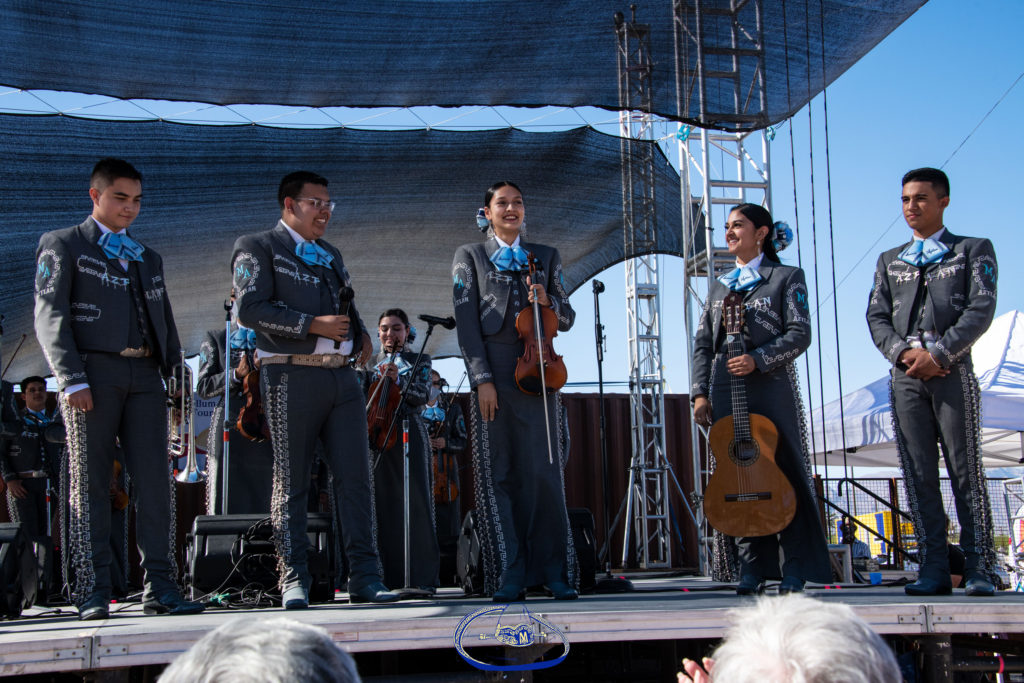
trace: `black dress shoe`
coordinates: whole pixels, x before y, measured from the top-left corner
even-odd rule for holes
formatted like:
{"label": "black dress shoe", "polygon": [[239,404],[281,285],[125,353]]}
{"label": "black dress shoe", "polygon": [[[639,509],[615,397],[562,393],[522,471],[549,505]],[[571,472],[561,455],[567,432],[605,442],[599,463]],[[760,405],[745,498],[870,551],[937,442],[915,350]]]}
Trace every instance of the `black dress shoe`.
{"label": "black dress shoe", "polygon": [[759,594],[763,593],[765,587],[764,582],[760,577],[753,575],[743,575],[737,585],[736,590],[736,594],[742,596]]}
{"label": "black dress shoe", "polygon": [[85,621],[107,619],[109,615],[108,605],[110,600],[102,595],[93,594],[84,602],[78,607],[79,611],[79,619]]}
{"label": "black dress shoe", "polygon": [[966,573],[965,580],[965,594],[969,596],[993,596],[995,593],[995,588],[992,582],[984,574],[974,571]]}
{"label": "black dress shoe", "polygon": [[205,604],[186,600],[176,591],[169,591],[161,595],[151,597],[143,603],[143,610],[145,615],[163,614],[182,615],[197,614],[205,611]]}
{"label": "black dress shoe", "polygon": [[952,593],[952,587],[950,582],[943,582],[933,579],[921,577],[916,581],[905,586],[905,594],[914,596],[948,595]]}
{"label": "black dress shoe", "polygon": [[378,581],[361,588],[352,590],[350,586],[349,599],[350,604],[361,603],[388,603],[397,601],[400,597],[398,593],[390,592],[384,584]]}
{"label": "black dress shoe", "polygon": [[524,601],[526,597],[525,589],[521,586],[511,583],[507,583],[493,593],[492,601],[496,603],[504,603]]}
{"label": "black dress shoe", "polygon": [[296,585],[282,591],[282,605],[285,610],[296,610],[308,608],[309,604],[306,590],[300,585]]}
{"label": "black dress shoe", "polygon": [[793,593],[798,593],[803,592],[805,583],[804,580],[797,577],[788,576],[784,576],[778,588],[778,594],[783,595]]}
{"label": "black dress shoe", "polygon": [[545,586],[555,600],[574,600],[579,597],[578,592],[565,582],[557,581],[549,583]]}

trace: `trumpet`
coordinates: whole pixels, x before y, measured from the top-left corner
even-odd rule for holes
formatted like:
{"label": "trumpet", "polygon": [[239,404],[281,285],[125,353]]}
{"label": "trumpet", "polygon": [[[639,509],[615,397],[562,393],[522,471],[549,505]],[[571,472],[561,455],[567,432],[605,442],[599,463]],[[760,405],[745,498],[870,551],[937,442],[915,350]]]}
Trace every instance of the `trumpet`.
{"label": "trumpet", "polygon": [[194,426],[195,409],[193,397],[193,372],[185,361],[184,351],[182,351],[179,366],[181,374],[173,373],[168,386],[169,424],[168,446],[169,456],[177,460],[186,456],[186,466],[176,476],[177,481],[184,483],[194,483],[206,480],[206,472],[198,470],[196,454]]}

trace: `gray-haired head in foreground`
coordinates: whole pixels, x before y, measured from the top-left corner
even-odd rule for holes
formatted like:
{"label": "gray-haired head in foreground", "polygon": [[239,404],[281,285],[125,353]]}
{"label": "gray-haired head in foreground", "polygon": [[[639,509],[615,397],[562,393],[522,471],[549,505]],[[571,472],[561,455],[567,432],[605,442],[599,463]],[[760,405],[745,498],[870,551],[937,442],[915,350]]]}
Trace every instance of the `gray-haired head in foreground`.
{"label": "gray-haired head in foreground", "polygon": [[820,601],[797,594],[761,598],[755,604],[729,612],[733,622],[722,643],[711,657],[714,661],[711,679],[723,683],[900,683],[902,679],[894,654],[887,644],[846,604]]}
{"label": "gray-haired head in foreground", "polygon": [[158,679],[160,683],[287,683],[300,680],[304,683],[360,683],[360,678],[353,658],[335,644],[323,628],[287,619],[257,619],[238,617],[209,632],[173,662]]}

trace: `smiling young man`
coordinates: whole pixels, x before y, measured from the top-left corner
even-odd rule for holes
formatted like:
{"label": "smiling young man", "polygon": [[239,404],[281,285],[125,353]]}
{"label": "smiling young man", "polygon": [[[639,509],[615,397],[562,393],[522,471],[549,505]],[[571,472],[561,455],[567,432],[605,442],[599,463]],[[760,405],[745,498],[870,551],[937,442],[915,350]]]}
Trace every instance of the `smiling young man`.
{"label": "smiling young man", "polygon": [[123,448],[126,469],[134,484],[139,544],[144,572],[144,609],[147,614],[189,614],[203,611],[203,604],[184,601],[177,586],[171,540],[175,531],[170,509],[174,482],[168,471],[165,379],[180,371],[180,345],[164,281],[161,256],[128,235],[128,229],[139,214],[142,196],[142,177],[132,165],[122,159],[106,158],[97,163],[90,178],[91,216],[78,226],[43,234],[38,245],[35,291],[35,331],[58,385],[68,444],[70,553],[76,570],[74,596],[82,620],[106,619],[112,590],[111,509],[109,490],[118,439]]}
{"label": "smiling young man", "polygon": [[306,609],[312,578],[308,568],[307,503],[316,442],[323,442],[326,463],[333,476],[334,500],[338,501],[345,550],[350,570],[349,589],[351,602],[389,602],[399,599],[381,583],[377,551],[374,543],[366,416],[362,390],[350,360],[358,354],[360,365],[372,354],[372,343],[354,305],[341,296],[341,288],[352,286],[339,249],[322,239],[334,207],[325,178],[305,170],[284,176],[277,191],[281,214],[276,226],[268,231],[238,238],[232,259],[239,324],[256,331],[256,356],[261,366],[263,407],[269,423],[274,457],[274,476],[271,511],[278,554],[283,606],[287,609]]}
{"label": "smiling young man", "polygon": [[902,205],[905,219],[913,234],[912,240],[879,256],[866,317],[875,345],[893,365],[890,395],[895,435],[919,548],[919,580],[904,587],[909,595],[947,594],[951,592],[945,517],[938,477],[939,443],[951,483],[961,529],[960,544],[966,554],[965,587],[967,595],[992,595],[995,563],[991,509],[981,460],[980,425],[981,397],[970,354],[973,344],[990,326],[996,307],[997,262],[990,240],[953,235],[944,225],[943,215],[950,202],[949,179],[940,169],[922,168],[908,172],[902,180]]}

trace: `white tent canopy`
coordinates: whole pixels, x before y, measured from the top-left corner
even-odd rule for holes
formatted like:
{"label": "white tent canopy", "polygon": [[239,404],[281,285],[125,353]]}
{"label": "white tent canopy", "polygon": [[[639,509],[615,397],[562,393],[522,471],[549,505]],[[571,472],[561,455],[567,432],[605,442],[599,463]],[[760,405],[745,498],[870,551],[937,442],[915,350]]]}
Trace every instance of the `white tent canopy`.
{"label": "white tent canopy", "polygon": [[[974,346],[972,355],[982,394],[982,439],[983,461],[987,469],[1020,466],[1024,450],[1024,312],[1011,311],[996,318],[989,329]],[[898,461],[889,406],[889,377],[883,377],[815,411],[814,453],[819,454],[828,453],[829,465],[842,465],[845,425],[846,463],[851,466],[898,467]],[[842,404],[844,419],[839,418]]]}

